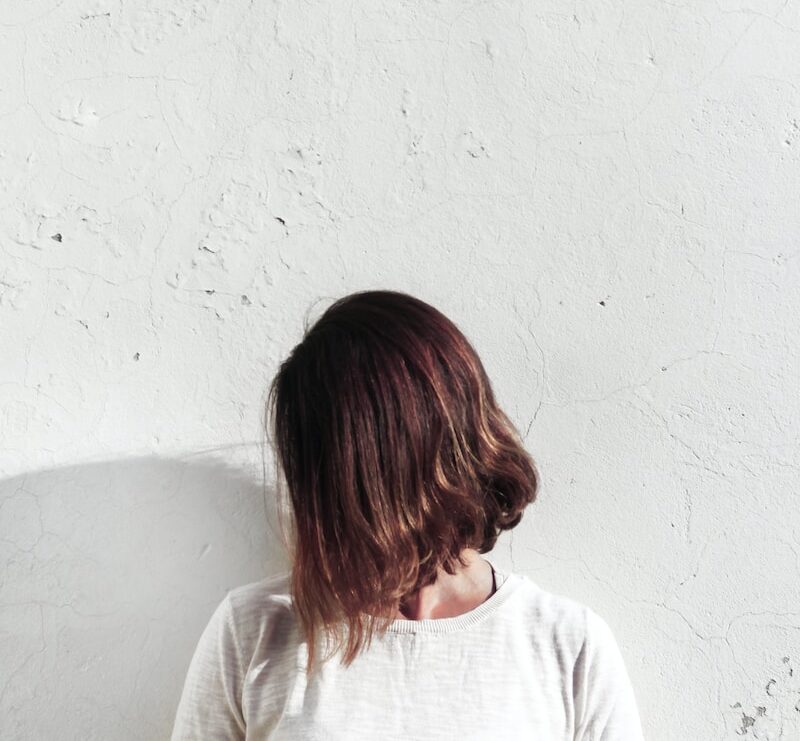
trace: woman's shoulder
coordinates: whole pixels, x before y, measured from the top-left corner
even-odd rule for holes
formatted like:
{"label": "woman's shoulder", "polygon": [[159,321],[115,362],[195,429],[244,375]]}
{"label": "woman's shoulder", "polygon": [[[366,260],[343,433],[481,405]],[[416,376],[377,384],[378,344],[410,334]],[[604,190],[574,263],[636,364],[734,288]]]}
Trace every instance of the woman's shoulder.
{"label": "woman's shoulder", "polygon": [[290,585],[291,576],[289,572],[279,572],[251,582],[244,583],[229,590],[223,601],[227,606],[234,628],[240,641],[248,641],[258,638],[262,640],[274,633],[286,635],[294,626]]}
{"label": "woman's shoulder", "polygon": [[526,575],[519,573],[521,604],[519,613],[531,632],[570,645],[574,652],[578,652],[587,640],[595,639],[602,640],[607,638],[610,630],[604,618],[585,602],[561,592],[543,587]]}
{"label": "woman's shoulder", "polygon": [[229,590],[227,596],[233,606],[244,610],[289,604],[291,597],[290,583],[291,575],[289,571],[281,571],[254,581],[244,583]]}
{"label": "woman's shoulder", "polygon": [[525,597],[518,612],[523,616],[525,630],[532,639],[537,659],[544,655],[557,661],[563,675],[570,677],[575,713],[575,738],[620,738],[641,741],[642,732],[635,695],[623,656],[609,622],[594,609],[579,599],[541,587],[526,576],[521,576],[522,584],[519,592]]}
{"label": "woman's shoulder", "polygon": [[585,620],[587,611],[590,609],[587,604],[560,591],[543,586],[524,573],[515,573],[513,578],[519,582],[518,590],[522,597],[526,613],[531,617],[535,617],[538,622],[546,624],[579,624]]}

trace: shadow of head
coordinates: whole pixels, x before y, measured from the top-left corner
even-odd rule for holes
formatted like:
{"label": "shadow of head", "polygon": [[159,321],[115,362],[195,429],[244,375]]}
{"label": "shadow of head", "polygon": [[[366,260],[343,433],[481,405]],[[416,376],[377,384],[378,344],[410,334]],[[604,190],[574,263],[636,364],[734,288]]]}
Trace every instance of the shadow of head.
{"label": "shadow of head", "polygon": [[273,494],[258,477],[211,455],[172,459],[149,457],[100,462],[29,473],[0,482],[0,551],[4,573],[0,585],[0,712],[12,737],[43,738],[76,738],[167,738],[189,660],[207,619],[229,589],[290,568],[279,528]]}

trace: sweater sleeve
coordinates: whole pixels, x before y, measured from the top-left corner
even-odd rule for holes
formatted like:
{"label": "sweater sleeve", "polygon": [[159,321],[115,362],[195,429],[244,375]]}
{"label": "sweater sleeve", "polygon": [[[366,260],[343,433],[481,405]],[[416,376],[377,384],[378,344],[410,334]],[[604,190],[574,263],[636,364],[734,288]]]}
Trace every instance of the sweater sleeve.
{"label": "sweater sleeve", "polygon": [[240,649],[236,636],[229,593],[215,610],[200,638],[190,663],[175,718],[171,741],[237,741],[245,739],[245,725],[241,704],[242,688],[244,676]]}
{"label": "sweater sleeve", "polygon": [[575,741],[643,741],[641,724],[634,692],[619,647],[609,626],[604,619],[587,607],[585,638],[575,664],[573,678],[573,696],[575,712]]}

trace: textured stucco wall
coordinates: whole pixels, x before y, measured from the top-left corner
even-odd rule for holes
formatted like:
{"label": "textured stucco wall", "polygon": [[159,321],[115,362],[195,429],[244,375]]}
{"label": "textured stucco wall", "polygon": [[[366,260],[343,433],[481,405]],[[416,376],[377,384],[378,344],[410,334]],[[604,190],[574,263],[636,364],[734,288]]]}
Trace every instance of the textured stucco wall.
{"label": "textured stucco wall", "polygon": [[800,339],[800,1],[791,0],[358,3],[19,1],[3,4],[0,29],[0,733],[2,739],[154,739],[167,737],[189,657],[204,624],[226,589],[281,568],[281,554],[261,492],[260,426],[266,383],[299,334],[307,307],[361,287],[395,287],[431,301],[460,323],[481,353],[501,401],[521,430],[544,476],[539,502],[492,554],[497,563],[593,606],[613,626],[628,663],[649,739],[800,739],[800,544],[798,346]]}

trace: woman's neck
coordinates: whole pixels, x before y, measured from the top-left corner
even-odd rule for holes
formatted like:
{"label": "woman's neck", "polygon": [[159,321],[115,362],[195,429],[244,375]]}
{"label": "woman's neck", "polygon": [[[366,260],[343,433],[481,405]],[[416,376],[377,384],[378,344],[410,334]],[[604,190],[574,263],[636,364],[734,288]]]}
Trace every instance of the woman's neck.
{"label": "woman's neck", "polygon": [[402,600],[396,615],[398,619],[416,620],[454,617],[470,611],[488,599],[493,594],[494,576],[492,565],[473,549],[466,549],[462,554],[468,566],[460,567],[453,576],[440,569],[436,582],[421,589],[416,593]]}

